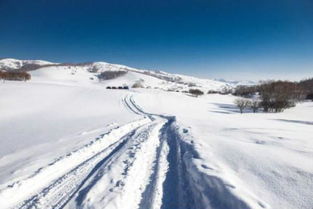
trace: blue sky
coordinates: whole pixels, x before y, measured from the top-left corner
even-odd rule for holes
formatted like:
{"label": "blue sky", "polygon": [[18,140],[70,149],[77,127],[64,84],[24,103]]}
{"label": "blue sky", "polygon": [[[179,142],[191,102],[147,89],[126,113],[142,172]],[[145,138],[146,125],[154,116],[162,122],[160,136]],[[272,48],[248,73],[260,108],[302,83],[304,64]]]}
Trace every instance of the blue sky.
{"label": "blue sky", "polygon": [[104,61],[149,69],[159,69],[175,73],[180,73],[210,78],[243,79],[265,79],[270,78],[297,79],[313,76],[313,0],[307,0],[193,0],[149,0],[31,0],[0,0],[0,57],[11,57],[23,59],[41,59],[59,62],[69,62]]}

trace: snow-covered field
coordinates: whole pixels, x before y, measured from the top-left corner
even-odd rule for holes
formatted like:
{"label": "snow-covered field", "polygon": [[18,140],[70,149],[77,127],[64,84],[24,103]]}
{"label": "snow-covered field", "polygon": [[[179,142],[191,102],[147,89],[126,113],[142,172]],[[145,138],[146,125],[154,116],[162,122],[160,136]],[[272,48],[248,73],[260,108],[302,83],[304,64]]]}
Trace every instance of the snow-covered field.
{"label": "snow-covered field", "polygon": [[[27,82],[7,81],[0,84],[0,208],[68,208],[175,209],[240,209],[256,208],[313,209],[313,102],[304,102],[282,113],[252,113],[240,114],[233,104],[234,96],[212,94],[194,98],[182,92],[170,92],[169,89],[182,90],[187,89],[191,81],[203,90],[222,88],[224,84],[220,82],[157,72],[146,72],[133,69],[123,76],[112,80],[97,82],[96,74],[87,70],[88,66],[47,66],[31,72],[32,80]],[[118,90],[106,90],[107,86],[131,85],[140,79],[144,80],[145,89]],[[99,64],[106,67],[124,69],[126,66]],[[179,82],[168,81],[168,77],[175,79],[180,76]]]}

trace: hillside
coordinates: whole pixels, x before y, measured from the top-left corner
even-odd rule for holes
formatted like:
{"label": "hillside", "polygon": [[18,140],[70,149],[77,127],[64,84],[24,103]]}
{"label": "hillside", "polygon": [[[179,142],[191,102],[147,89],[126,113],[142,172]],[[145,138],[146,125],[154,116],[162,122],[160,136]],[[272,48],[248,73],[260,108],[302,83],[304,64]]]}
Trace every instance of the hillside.
{"label": "hillside", "polygon": [[[75,64],[59,64],[43,62],[38,68],[28,71],[33,78],[29,81],[10,81],[0,82],[0,195],[1,209],[48,208],[84,209],[94,208],[117,209],[272,209],[280,208],[289,209],[311,209],[313,204],[312,194],[313,180],[312,102],[306,101],[294,107],[278,113],[249,112],[241,114],[233,102],[237,97],[232,95],[210,94],[194,97],[178,91],[193,88],[205,90],[223,88],[227,83],[156,71],[141,70],[102,62]],[[139,80],[143,83],[143,88],[134,88],[117,90],[107,89],[108,86],[131,85]],[[98,77],[102,72],[125,72],[112,79],[99,81]],[[5,66],[16,66],[6,70],[25,70],[22,65],[33,61],[18,61],[18,67],[6,60]]]}
{"label": "hillside", "polygon": [[[0,70],[9,71],[29,71],[32,76],[32,80],[36,81],[57,82],[70,81],[73,83],[82,82],[86,84],[89,83],[99,83],[108,86],[125,86],[123,85],[132,86],[135,82],[140,82],[144,88],[157,88],[169,91],[187,91],[191,88],[198,88],[205,92],[209,90],[220,90],[226,87],[230,87],[231,85],[225,82],[206,79],[200,79],[195,77],[176,74],[172,74],[161,71],[142,70],[129,67],[122,65],[112,64],[104,62],[83,63],[75,64],[63,63],[63,64],[47,62],[48,61],[30,60],[2,59],[0,62]],[[123,71],[127,74],[114,79],[99,81],[98,76],[102,73],[108,71]]]}

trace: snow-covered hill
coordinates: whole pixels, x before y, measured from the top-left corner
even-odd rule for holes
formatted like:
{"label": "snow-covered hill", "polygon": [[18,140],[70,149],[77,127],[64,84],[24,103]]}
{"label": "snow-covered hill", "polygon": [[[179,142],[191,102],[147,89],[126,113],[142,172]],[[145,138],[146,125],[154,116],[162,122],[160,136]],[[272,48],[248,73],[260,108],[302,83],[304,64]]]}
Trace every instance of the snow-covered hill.
{"label": "snow-covered hill", "polygon": [[0,70],[9,71],[19,70],[21,69],[27,71],[28,69],[29,66],[29,70],[33,70],[43,66],[51,65],[57,63],[52,63],[47,61],[39,60],[21,60],[9,58],[4,58],[6,59],[0,59]]}
{"label": "snow-covered hill", "polygon": [[108,80],[102,80],[100,83],[107,86],[131,86],[139,81],[144,88],[156,88],[171,91],[187,91],[191,88],[198,88],[205,92],[209,90],[220,90],[226,87],[231,87],[230,83],[206,79],[202,79],[190,76],[176,74],[172,74],[161,71],[157,71],[137,69],[122,65],[106,63],[107,62],[99,62],[75,64],[61,64],[38,60],[27,60],[3,59],[0,62],[0,70],[10,71],[15,70],[24,70],[28,71],[28,67],[32,66],[30,72],[32,76],[32,80],[38,81],[57,82],[71,81],[73,83],[99,83],[98,75],[107,71],[125,71],[126,74],[117,78]]}
{"label": "snow-covered hill", "polygon": [[[136,69],[102,62],[75,64],[48,64],[44,64],[29,72],[32,76],[31,81],[12,81],[0,82],[0,209],[32,208],[81,209],[89,208],[122,209],[274,209],[312,209],[313,201],[313,139],[312,102],[304,102],[282,113],[250,113],[240,114],[233,102],[236,97],[232,95],[206,94],[200,97],[192,97],[183,93],[171,91],[192,88],[199,88],[203,90],[223,88],[227,83],[162,72]],[[99,82],[98,77],[102,72],[124,71],[121,76]],[[106,89],[107,86],[131,85],[139,80],[145,88],[135,88],[119,90]],[[18,68],[31,61],[1,60],[8,66]]]}

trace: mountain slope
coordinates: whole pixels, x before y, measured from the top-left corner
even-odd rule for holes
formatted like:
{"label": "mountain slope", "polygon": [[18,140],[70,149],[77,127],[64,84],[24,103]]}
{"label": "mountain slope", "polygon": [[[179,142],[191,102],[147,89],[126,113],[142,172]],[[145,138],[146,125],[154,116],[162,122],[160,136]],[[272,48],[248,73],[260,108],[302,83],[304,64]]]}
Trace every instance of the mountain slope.
{"label": "mountain slope", "polygon": [[[1,208],[55,208],[74,209],[78,208],[133,209],[264,209],[312,209],[313,168],[312,159],[313,155],[312,102],[303,102],[295,107],[279,113],[250,113],[240,114],[233,102],[236,97],[231,95],[207,94],[197,97],[192,97],[187,94],[168,91],[193,88],[210,89],[222,87],[225,83],[156,71],[141,70],[102,62],[93,63],[40,65],[36,70],[29,71],[33,78],[28,82],[14,81],[0,82],[0,198]],[[134,88],[117,90],[107,89],[107,86],[131,85],[139,80],[145,88]],[[113,73],[123,72],[113,79],[99,81],[98,76],[104,73]]]}
{"label": "mountain slope", "polygon": [[208,79],[200,79],[195,77],[176,74],[172,74],[161,71],[156,71],[137,69],[122,65],[106,63],[107,62],[80,63],[76,64],[60,63],[62,64],[38,60],[27,60],[3,59],[0,62],[0,70],[9,71],[30,71],[33,80],[38,81],[57,82],[72,81],[72,83],[82,82],[85,83],[99,83],[98,76],[102,73],[109,71],[123,71],[127,73],[114,79],[105,80],[101,80],[101,83],[108,86],[122,86],[124,85],[131,86],[135,83],[140,82],[143,87],[148,88],[157,88],[170,91],[187,91],[191,88],[197,88],[206,92],[209,90],[220,90],[226,87],[230,87],[231,85],[227,83]]}
{"label": "mountain slope", "polygon": [[4,58],[6,59],[0,59],[0,70],[9,71],[21,70],[25,71],[34,70],[44,66],[56,64],[57,63],[52,63],[47,61],[39,60],[21,60],[9,58]]}

